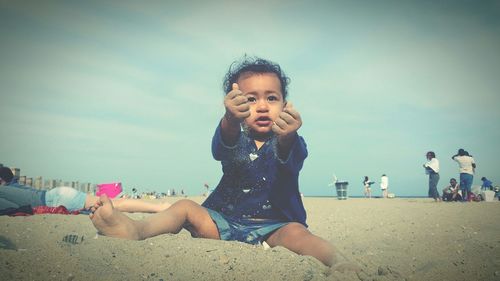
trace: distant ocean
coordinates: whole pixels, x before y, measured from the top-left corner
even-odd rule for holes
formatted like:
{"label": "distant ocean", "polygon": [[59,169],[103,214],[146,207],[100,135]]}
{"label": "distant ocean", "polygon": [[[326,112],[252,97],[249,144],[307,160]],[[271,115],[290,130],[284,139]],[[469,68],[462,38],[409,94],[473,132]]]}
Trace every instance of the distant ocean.
{"label": "distant ocean", "polygon": [[[305,197],[312,198],[337,198],[337,196],[329,195],[305,195]],[[428,196],[397,196],[394,198],[428,198]],[[354,195],[350,196],[349,194],[348,198],[366,198],[362,195]],[[372,198],[383,198],[380,196],[372,196]]]}

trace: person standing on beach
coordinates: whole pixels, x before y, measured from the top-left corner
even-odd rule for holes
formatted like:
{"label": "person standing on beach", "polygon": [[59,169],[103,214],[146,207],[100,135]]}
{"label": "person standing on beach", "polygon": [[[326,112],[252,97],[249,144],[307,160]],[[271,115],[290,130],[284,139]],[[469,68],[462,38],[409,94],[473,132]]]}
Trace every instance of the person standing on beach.
{"label": "person standing on beach", "polygon": [[365,198],[371,198],[371,186],[374,182],[369,180],[368,176],[365,176],[363,183],[364,187],[364,192]]}
{"label": "person standing on beach", "polygon": [[166,233],[177,233],[184,228],[190,232],[193,237],[226,240],[233,240],[253,244],[266,243],[271,247],[282,246],[298,254],[312,256],[328,266],[335,264],[335,252],[333,246],[327,241],[313,234],[307,229],[306,214],[300,194],[298,183],[299,173],[308,154],[304,140],[296,131],[302,126],[301,116],[292,104],[287,101],[287,86],[290,80],[284,74],[278,64],[259,58],[250,58],[245,56],[242,61],[233,63],[225,77],[224,86],[225,93],[224,104],[226,111],[216,129],[212,142],[212,153],[215,159],[222,164],[223,175],[218,185],[201,206],[195,202],[185,199],[179,200],[166,210],[139,221],[133,220],[116,210],[106,196],[102,196],[90,217],[95,227],[104,235],[128,239],[140,240]]}
{"label": "person standing on beach", "polygon": [[380,187],[382,191],[382,197],[384,198],[388,198],[388,192],[389,180],[387,175],[385,174],[384,174],[381,176]]}
{"label": "person standing on beach", "polygon": [[427,152],[426,157],[428,161],[423,166],[427,175],[429,175],[429,185],[428,196],[434,199],[436,202],[441,201],[437,187],[440,178],[439,173],[439,162],[434,152],[431,151]]}
{"label": "person standing on beach", "polygon": [[473,157],[469,155],[469,153],[463,149],[459,149],[456,155],[451,158],[459,164],[460,182],[460,186],[462,190],[462,201],[467,202],[471,197],[471,188],[473,181],[473,176],[475,171],[476,165]]}

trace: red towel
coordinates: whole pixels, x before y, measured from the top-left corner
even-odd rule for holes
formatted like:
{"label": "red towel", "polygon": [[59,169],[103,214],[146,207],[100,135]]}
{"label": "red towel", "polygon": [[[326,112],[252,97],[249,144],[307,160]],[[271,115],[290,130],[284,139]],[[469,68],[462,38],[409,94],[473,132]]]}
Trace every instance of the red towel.
{"label": "red towel", "polygon": [[68,211],[67,208],[61,205],[62,206],[54,207],[44,206],[40,206],[32,208],[29,206],[23,206],[19,208],[13,209],[15,208],[10,208],[1,212],[0,211],[0,215],[19,216],[28,216],[36,214],[55,214],[76,215],[80,214],[80,211]]}
{"label": "red towel", "polygon": [[78,211],[68,211],[67,208],[61,205],[62,206],[54,207],[42,206],[34,207],[33,210],[33,214],[63,214],[70,215],[68,214],[77,215],[81,213]]}

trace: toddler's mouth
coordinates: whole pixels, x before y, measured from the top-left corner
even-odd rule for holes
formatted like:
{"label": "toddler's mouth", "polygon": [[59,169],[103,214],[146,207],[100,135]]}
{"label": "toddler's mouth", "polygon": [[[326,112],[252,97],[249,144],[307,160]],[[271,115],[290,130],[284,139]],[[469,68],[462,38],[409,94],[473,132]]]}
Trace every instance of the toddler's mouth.
{"label": "toddler's mouth", "polygon": [[271,125],[273,121],[268,117],[266,116],[260,116],[262,117],[258,117],[255,121],[258,126],[263,126],[263,127]]}

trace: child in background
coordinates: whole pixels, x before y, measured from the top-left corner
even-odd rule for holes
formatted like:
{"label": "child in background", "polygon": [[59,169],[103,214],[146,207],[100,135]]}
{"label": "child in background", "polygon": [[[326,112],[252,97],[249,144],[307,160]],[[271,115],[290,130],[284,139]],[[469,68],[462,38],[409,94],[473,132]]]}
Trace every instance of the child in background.
{"label": "child in background", "polygon": [[493,190],[493,183],[485,177],[482,177],[481,179],[482,183],[481,188],[483,190]]}
{"label": "child in background", "polygon": [[191,200],[179,200],[168,209],[140,221],[135,221],[116,210],[106,196],[102,196],[90,217],[96,228],[105,235],[115,237],[138,240],[166,233],[177,233],[183,228],[187,229],[193,237],[233,240],[254,244],[266,242],[271,247],[282,246],[298,254],[313,256],[329,267],[335,263],[334,248],[325,240],[307,231],[306,214],[301,198],[298,186],[298,177],[307,153],[305,142],[297,133],[302,123],[300,114],[287,99],[287,87],[289,80],[278,65],[263,59],[245,57],[243,61],[232,65],[225,77],[224,87],[226,94],[224,101],[226,111],[215,132],[212,142],[212,152],[215,159],[221,162],[224,174],[219,184],[201,206]]}

